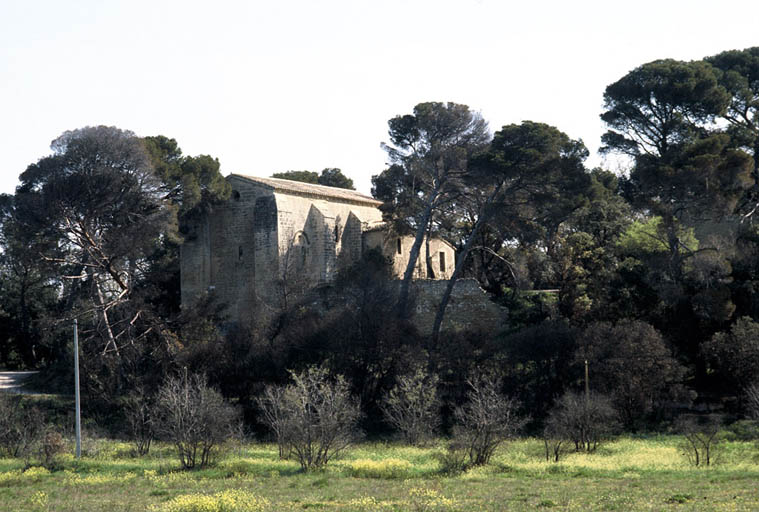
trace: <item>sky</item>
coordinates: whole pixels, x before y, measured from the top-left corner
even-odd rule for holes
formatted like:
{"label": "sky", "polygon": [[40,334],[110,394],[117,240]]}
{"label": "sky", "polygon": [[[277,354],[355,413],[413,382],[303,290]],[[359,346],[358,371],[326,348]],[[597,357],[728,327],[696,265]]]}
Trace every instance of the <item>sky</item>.
{"label": "sky", "polygon": [[24,168],[50,153],[49,143],[65,131],[93,125],[117,126],[143,136],[160,134],[176,139],[186,155],[210,154],[220,160],[222,172],[269,176],[275,172],[340,167],[361,192],[370,193],[371,177],[386,168],[386,156],[379,145],[387,139],[387,120],[408,113],[421,101],[449,101],[465,104],[488,120],[491,130],[526,120],[548,123],[585,142],[591,154],[587,164],[622,171],[614,160],[604,161],[597,153],[604,127],[599,118],[604,88],[644,63],[663,58],[695,60],[724,51],[759,45],[759,1],[643,0],[634,1],[358,0],[197,1],[191,0],[0,0],[0,193],[12,193]]}

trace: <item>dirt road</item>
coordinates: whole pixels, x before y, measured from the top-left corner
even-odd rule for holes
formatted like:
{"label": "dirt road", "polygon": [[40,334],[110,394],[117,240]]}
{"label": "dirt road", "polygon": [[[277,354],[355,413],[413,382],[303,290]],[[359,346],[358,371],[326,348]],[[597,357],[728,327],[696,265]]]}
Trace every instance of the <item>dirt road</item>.
{"label": "dirt road", "polygon": [[34,391],[24,390],[24,382],[31,376],[37,373],[36,371],[16,371],[12,372],[4,371],[0,373],[0,391],[24,394],[34,394]]}

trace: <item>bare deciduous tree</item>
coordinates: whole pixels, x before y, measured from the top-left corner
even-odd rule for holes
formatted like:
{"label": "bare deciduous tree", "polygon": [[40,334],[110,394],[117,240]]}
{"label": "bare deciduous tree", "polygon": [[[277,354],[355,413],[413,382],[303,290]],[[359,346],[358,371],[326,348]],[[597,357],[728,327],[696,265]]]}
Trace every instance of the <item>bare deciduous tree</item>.
{"label": "bare deciduous tree", "polygon": [[256,398],[256,402],[262,415],[262,422],[271,429],[277,441],[280,460],[287,457],[291,451],[287,440],[287,434],[288,430],[287,425],[288,418],[285,402],[285,398],[287,387],[283,386],[267,385],[262,395]]}
{"label": "bare deciduous tree", "polygon": [[700,418],[688,415],[681,417],[678,421],[676,426],[677,430],[681,432],[685,440],[682,446],[687,457],[695,466],[704,465],[709,466],[714,460],[716,451],[720,441],[721,420],[718,416],[712,415]]}
{"label": "bare deciduous tree", "polygon": [[153,416],[154,410],[153,397],[149,396],[142,387],[138,387],[131,393],[126,398],[124,406],[125,410],[126,420],[129,430],[137,455],[142,456],[148,453],[155,434]]}
{"label": "bare deciduous tree", "polygon": [[413,445],[421,445],[436,435],[440,425],[440,401],[437,388],[439,380],[436,374],[428,374],[424,369],[419,369],[414,372],[406,375],[400,376],[397,383],[390,391],[383,401],[382,410],[388,422],[401,432],[406,442]]}
{"label": "bare deciduous tree", "polygon": [[[594,393],[589,395],[573,392],[567,392],[559,399],[554,407],[550,412],[547,421],[546,439],[552,440],[557,451],[556,442],[561,439],[573,442],[577,451],[583,450],[590,452],[595,451],[599,443],[610,436],[618,426],[617,413],[611,403],[611,399],[604,395]],[[559,455],[554,453],[557,461]]]}
{"label": "bare deciduous tree", "polygon": [[276,433],[281,452],[286,447],[294,453],[304,471],[322,467],[352,443],[356,437],[356,428],[361,409],[352,397],[347,383],[341,375],[331,380],[328,370],[322,367],[312,367],[300,373],[291,372],[292,383],[282,388],[268,390],[258,402],[264,413],[263,420]]}
{"label": "bare deciduous tree", "polygon": [[173,443],[183,468],[190,469],[196,466],[203,467],[211,463],[219,451],[221,444],[231,436],[237,413],[234,408],[225,401],[219,392],[208,386],[205,376],[185,376],[180,378],[174,377],[168,378],[158,392],[154,416],[156,432],[163,438]]}
{"label": "bare deciduous tree", "polygon": [[543,431],[543,437],[545,452],[545,458],[547,462],[553,459],[554,462],[558,462],[562,454],[564,454],[566,450],[567,435],[561,425],[556,422],[556,417],[552,416],[548,420]]}
{"label": "bare deciduous tree", "polygon": [[508,398],[500,394],[501,380],[490,376],[478,375],[468,380],[469,390],[467,394],[468,402],[455,410],[454,415],[457,423],[454,429],[454,444],[467,451],[470,465],[474,466],[487,464],[499,445],[516,434],[525,423],[525,419],[519,416],[517,412],[517,402],[513,399]]}

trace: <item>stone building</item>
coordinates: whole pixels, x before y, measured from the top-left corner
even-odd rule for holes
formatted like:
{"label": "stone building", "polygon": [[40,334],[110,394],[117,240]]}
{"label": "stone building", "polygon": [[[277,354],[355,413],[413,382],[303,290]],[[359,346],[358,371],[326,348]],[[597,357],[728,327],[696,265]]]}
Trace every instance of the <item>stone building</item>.
{"label": "stone building", "polygon": [[[382,220],[379,201],[355,191],[287,180],[231,174],[227,179],[233,190],[229,202],[203,217],[181,248],[181,304],[188,304],[211,289],[221,301],[227,304],[230,321],[248,323],[255,317],[265,316],[280,311],[305,290],[332,281],[338,270],[354,263],[370,248],[378,248],[393,261],[393,270],[399,277],[404,272],[413,238],[392,235]],[[455,262],[454,247],[438,237],[423,246],[414,277],[421,280],[445,280],[452,274]],[[478,289],[485,302],[489,303],[483,291]],[[422,291],[422,296],[429,297],[430,293]],[[456,287],[464,291],[466,284]]]}

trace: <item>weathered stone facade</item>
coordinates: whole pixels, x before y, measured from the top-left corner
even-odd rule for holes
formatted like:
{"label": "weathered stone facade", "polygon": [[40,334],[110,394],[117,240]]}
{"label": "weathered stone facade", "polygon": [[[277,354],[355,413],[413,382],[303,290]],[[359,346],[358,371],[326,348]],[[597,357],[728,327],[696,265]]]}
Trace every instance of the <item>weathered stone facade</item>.
{"label": "weathered stone facade", "polygon": [[[229,321],[249,324],[255,318],[280,311],[306,289],[332,281],[337,271],[358,261],[365,249],[378,248],[393,261],[394,272],[400,276],[405,269],[413,238],[393,236],[385,227],[377,200],[354,191],[271,178],[262,178],[233,174],[227,178],[233,189],[232,196],[226,205],[216,208],[199,222],[181,249],[181,291],[183,304],[188,304],[207,291],[213,290],[219,299],[228,305]],[[433,239],[423,246],[414,278],[426,280],[417,283],[418,307],[422,312],[432,308],[435,294],[444,287],[425,284],[448,278],[453,273],[455,254],[453,247],[442,239]],[[474,283],[479,295],[474,300],[470,284],[457,284],[452,302],[451,312],[463,301],[476,300],[489,324],[496,326],[500,312]],[[450,326],[463,325],[458,320]]]}
{"label": "weathered stone facade", "polygon": [[[498,329],[505,320],[505,311],[490,300],[487,294],[475,279],[460,279],[456,281],[447,307],[442,327],[443,331],[492,331]],[[414,282],[412,290],[414,313],[413,317],[414,323],[419,331],[425,333],[431,332],[437,310],[442,296],[447,284],[445,280],[422,280]]]}

